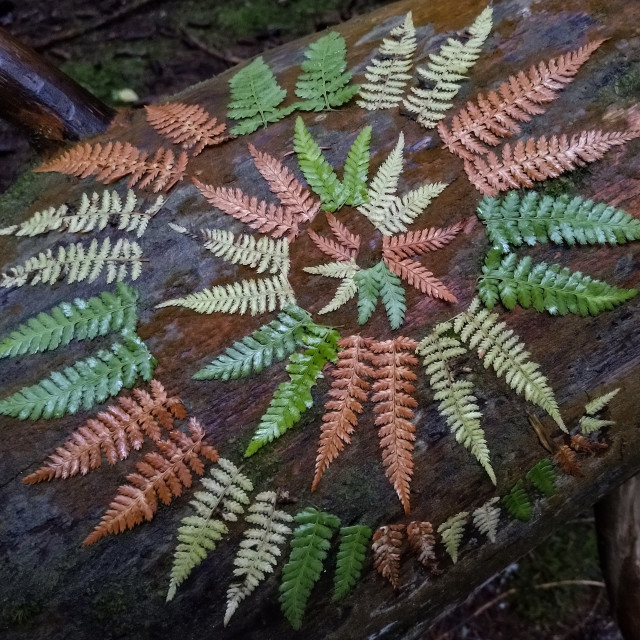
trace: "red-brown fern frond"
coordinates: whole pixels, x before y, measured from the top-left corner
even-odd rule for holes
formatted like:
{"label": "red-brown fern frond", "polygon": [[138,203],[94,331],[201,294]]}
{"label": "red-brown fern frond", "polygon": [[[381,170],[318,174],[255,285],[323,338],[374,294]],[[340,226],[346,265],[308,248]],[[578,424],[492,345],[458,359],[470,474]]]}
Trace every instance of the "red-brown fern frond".
{"label": "red-brown fern frond", "polygon": [[330,213],[325,213],[332,232],[336,239],[335,241],[319,235],[312,230],[308,232],[309,236],[317,247],[324,253],[334,259],[341,262],[347,262],[357,257],[360,243],[360,236],[352,233]]}
{"label": "red-brown fern frond", "polygon": [[131,451],[140,449],[145,435],[156,442],[161,438],[161,427],[169,431],[174,427],[174,420],[186,417],[186,410],[178,397],[168,397],[162,384],[156,380],[151,380],[151,394],[141,389],[133,389],[134,398],[126,397],[117,398],[121,406],[111,406],[71,434],[68,440],[51,455],[41,468],[23,479],[24,484],[32,484],[57,478],[68,478],[79,474],[84,475],[101,465],[101,454],[104,454],[110,465],[127,458]]}
{"label": "red-brown fern frond", "polygon": [[279,200],[284,207],[290,211],[298,222],[308,222],[314,218],[320,207],[320,202],[314,198],[310,192],[304,188],[289,169],[278,160],[266,153],[258,151],[253,145],[249,144],[248,146],[256,167],[269,185],[271,191]]}
{"label": "red-brown fern frond", "polygon": [[563,445],[558,448],[555,454],[554,458],[565,473],[574,476],[583,476],[578,464],[576,454],[568,445]]}
{"label": "red-brown fern frond", "polygon": [[173,151],[161,148],[157,150],[152,159],[145,162],[145,167],[133,173],[128,182],[129,187],[136,185],[141,189],[151,186],[156,193],[162,190],[168,190],[184,177],[188,161],[188,156],[183,151],[176,160]]}
{"label": "red-brown fern frond", "polygon": [[544,113],[544,109],[540,105],[553,101],[557,96],[557,92],[572,81],[580,68],[605,40],[596,40],[574,51],[531,67],[527,73],[520,71],[517,76],[511,76],[494,91],[489,92],[486,97],[482,94],[478,95],[477,104],[470,102],[454,116],[450,131],[441,120],[438,126],[439,134],[449,151],[467,160],[472,160],[472,154],[484,154],[489,151],[485,145],[496,146],[504,138],[520,131],[519,122],[528,122],[533,116]]}
{"label": "red-brown fern frond", "polygon": [[360,236],[356,234],[351,233],[344,224],[343,224],[332,214],[326,211],[326,217],[332,232],[340,244],[349,249],[352,253],[352,257],[356,256],[359,250],[360,242]]}
{"label": "red-brown fern frond", "polygon": [[316,462],[316,467],[312,487],[312,492],[316,488],[324,472],[348,443],[363,409],[362,403],[367,400],[370,384],[366,379],[374,377],[374,370],[365,362],[371,360],[372,355],[368,348],[371,340],[357,335],[353,335],[341,339],[337,345],[342,348],[338,355],[338,362],[330,372],[333,379],[329,395],[332,399],[324,403],[327,411],[324,415]]}
{"label": "red-brown fern frond", "polygon": [[467,221],[465,220],[454,225],[442,228],[433,227],[418,231],[413,231],[392,236],[383,236],[383,256],[393,260],[398,261],[428,252],[437,250],[449,244],[465,226]]}
{"label": "red-brown fern frond", "polygon": [[390,270],[408,283],[427,295],[432,297],[450,302],[457,302],[457,298],[450,292],[446,286],[429,271],[418,262],[410,258],[406,258],[402,260],[396,260],[384,254],[383,258],[385,263]]}
{"label": "red-brown fern frond", "polygon": [[372,543],[372,549],[374,556],[374,566],[381,576],[389,581],[396,590],[399,586],[399,573],[401,553],[403,542],[403,536],[405,528],[404,524],[391,525],[383,526],[377,529],[373,536]]}
{"label": "red-brown fern frond", "polygon": [[255,197],[246,196],[242,190],[207,185],[194,178],[193,182],[210,204],[227,214],[247,224],[252,228],[260,232],[268,234],[275,238],[279,238],[286,235],[287,239],[292,240],[296,237],[299,231],[298,224],[290,210],[264,201],[260,201]]}
{"label": "red-brown fern frond", "polygon": [[514,147],[507,143],[502,150],[502,162],[492,151],[484,158],[480,156],[474,156],[472,161],[465,160],[464,167],[471,183],[484,195],[495,196],[501,191],[523,187],[532,187],[534,182],[556,177],[565,172],[599,159],[612,147],[622,145],[628,141],[640,136],[640,131],[603,132],[598,130],[588,130],[575,135],[570,139],[564,134],[558,138],[554,136],[549,140],[544,136],[536,140],[519,141]]}
{"label": "red-brown fern frond", "polygon": [[610,447],[606,442],[599,442],[588,438],[580,434],[576,434],[571,437],[569,447],[576,452],[590,455],[605,451]]}
{"label": "red-brown fern frond", "polygon": [[372,362],[375,380],[371,399],[374,404],[374,411],[377,415],[375,423],[379,428],[379,434],[383,466],[398,495],[406,513],[410,513],[410,486],[413,473],[413,450],[415,438],[415,426],[410,422],[414,415],[413,409],[418,406],[414,396],[416,390],[413,382],[418,378],[411,368],[419,364],[414,352],[418,344],[410,338],[399,337],[392,340],[371,342],[370,349],[373,353]]}
{"label": "red-brown fern frond", "polygon": [[407,526],[407,537],[410,548],[417,557],[418,561],[427,569],[432,570],[436,570],[435,539],[432,523],[426,522],[412,521]]}
{"label": "red-brown fern frond", "polygon": [[119,486],[117,494],[101,521],[83,543],[84,547],[90,545],[107,535],[120,533],[135,526],[145,520],[149,521],[153,518],[158,507],[158,498],[165,504],[169,504],[173,498],[181,495],[183,489],[192,486],[192,472],[202,476],[204,469],[201,456],[215,463],[219,457],[215,447],[203,443],[205,431],[195,418],[191,418],[189,424],[190,436],[176,429],[170,433],[168,440],[157,441],[158,452],[152,452],[146,455],[143,461],[136,465],[137,473],[130,474],[127,478],[129,484]]}
{"label": "red-brown fern frond", "polygon": [[170,103],[165,105],[145,107],[147,120],[156,131],[187,150],[192,149],[191,156],[198,156],[207,146],[216,146],[230,138],[222,133],[226,130],[226,123],[220,123],[199,105],[190,105],[183,103]]}

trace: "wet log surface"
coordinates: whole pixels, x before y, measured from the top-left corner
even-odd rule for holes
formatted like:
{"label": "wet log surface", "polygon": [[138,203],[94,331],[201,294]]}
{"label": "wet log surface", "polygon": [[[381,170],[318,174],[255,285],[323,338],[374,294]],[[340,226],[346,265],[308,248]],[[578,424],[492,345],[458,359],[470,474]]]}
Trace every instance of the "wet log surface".
{"label": "wet log surface", "polygon": [[[225,631],[222,626],[226,589],[232,578],[232,560],[244,526],[232,524],[230,537],[190,577],[171,604],[164,602],[178,523],[190,510],[183,497],[160,509],[153,521],[84,549],[80,546],[140,457],[72,479],[27,487],[20,480],[101,407],[57,420],[29,422],[0,417],[0,603],[3,638],[84,639],[99,629],[101,638],[154,638],[170,633],[185,640],[215,633],[216,637],[417,638],[439,616],[478,585],[541,542],[551,532],[640,470],[640,341],[637,330],[639,298],[595,318],[553,317],[530,310],[502,311],[503,319],[521,336],[553,386],[567,424],[574,424],[588,399],[618,386],[622,388],[610,409],[618,424],[609,434],[610,451],[582,462],[583,477],[560,476],[558,495],[535,503],[533,519],[526,524],[503,518],[496,545],[468,530],[456,566],[438,549],[443,575],[431,577],[408,557],[402,564],[401,589],[396,593],[374,573],[370,555],[356,592],[337,605],[331,603],[333,555],[312,595],[301,633],[294,633],[280,614],[277,598],[279,570],[245,602]],[[278,157],[292,149],[293,116],[260,131],[206,151],[190,161],[187,180],[175,187],[140,242],[149,261],[135,286],[141,291],[139,332],[158,361],[156,376],[205,425],[209,440],[226,457],[238,462],[277,384],[285,379],[284,364],[243,382],[193,381],[190,376],[233,342],[275,316],[246,317],[197,314],[187,310],[153,308],[162,301],[253,274],[249,269],[230,267],[193,240],[170,231],[168,223],[246,232],[247,228],[211,208],[188,179],[193,176],[208,184],[240,187],[253,196],[272,198],[247,153],[247,142]],[[360,522],[374,526],[417,519],[439,524],[460,510],[473,510],[494,495],[502,495],[545,454],[526,417],[536,410],[472,359],[468,361],[485,418],[483,422],[498,480],[497,489],[451,434],[438,412],[423,374],[419,376],[416,444],[411,516],[406,518],[382,467],[372,413],[364,415],[352,443],[326,473],[314,494],[310,490],[327,381],[322,379],[314,390],[315,405],[291,432],[244,464],[258,490],[281,488],[297,501],[288,511],[314,505],[338,515],[344,525]],[[519,70],[599,38],[610,38],[545,113],[524,126],[522,137],[599,128],[626,129],[640,81],[639,6],[623,1],[496,1],[494,30],[455,103],[457,108]],[[466,180],[461,161],[441,148],[439,138],[395,110],[368,113],[353,107],[303,117],[334,167],[342,167],[348,148],[362,126],[372,124],[372,169],[376,168],[394,146],[400,129],[406,135],[405,166],[399,193],[430,180],[451,183],[414,228],[445,225],[472,216],[481,197]],[[355,301],[327,317],[316,313],[332,297],[336,282],[304,273],[301,268],[324,261],[304,232],[291,246],[291,282],[300,305],[347,336],[355,332],[383,340],[400,334],[420,340],[434,324],[463,311],[473,297],[487,243],[481,224],[422,262],[447,284],[460,302],[450,305],[407,290],[407,319],[401,330],[392,333],[381,306],[364,328],[358,325]],[[455,4],[402,2],[340,27],[348,45],[350,67],[360,75],[373,48],[405,12],[412,9],[422,58],[474,19],[485,3],[467,0]],[[605,159],[555,182],[552,189],[605,200],[640,216],[639,140],[607,153]],[[547,261],[558,262],[619,286],[634,287],[640,282],[640,242],[617,247],[573,249],[544,245],[529,253]],[[5,335],[22,321],[65,300],[94,295],[108,287],[92,284],[25,287],[0,293],[0,335]],[[48,353],[2,361],[0,368],[2,398],[111,342],[108,336]],[[25,210],[1,210],[2,226],[12,224],[45,207],[78,200],[83,191],[103,188],[93,181],[44,174],[33,180],[33,203]],[[0,238],[0,262],[5,269],[47,248],[84,239],[54,233],[30,239]],[[166,144],[137,113],[122,117],[101,140],[120,138],[149,151]],[[264,55],[292,100],[299,64],[310,37]],[[228,79],[235,69],[178,96],[223,118],[228,98]],[[373,263],[381,239],[363,217],[345,207],[339,215],[371,248],[360,264]],[[539,416],[559,443],[560,433],[548,417]],[[318,231],[327,229],[323,214],[310,225]]]}

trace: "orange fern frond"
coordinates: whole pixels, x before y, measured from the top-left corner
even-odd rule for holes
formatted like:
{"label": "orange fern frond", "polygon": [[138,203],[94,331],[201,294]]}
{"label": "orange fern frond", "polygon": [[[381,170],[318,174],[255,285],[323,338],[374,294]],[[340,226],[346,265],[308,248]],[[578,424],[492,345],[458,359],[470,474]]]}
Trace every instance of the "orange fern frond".
{"label": "orange fern frond", "polygon": [[640,136],[640,131],[603,132],[598,130],[589,130],[573,135],[570,140],[564,133],[558,139],[555,135],[549,140],[544,136],[536,140],[519,141],[513,148],[507,143],[502,150],[502,162],[492,151],[484,158],[480,156],[474,156],[472,161],[465,160],[464,167],[470,181],[482,194],[494,197],[501,191],[533,186],[534,182],[556,177],[565,172],[599,159],[612,147],[623,145],[628,141]]}
{"label": "orange fern frond", "polygon": [[599,442],[588,438],[580,434],[571,435],[569,446],[573,451],[590,455],[605,451],[610,447],[606,442]]}
{"label": "orange fern frond", "polygon": [[428,252],[437,250],[449,244],[465,226],[467,221],[463,221],[451,226],[442,228],[433,227],[418,231],[414,231],[391,236],[383,236],[383,256],[398,261]]}
{"label": "orange fern frond", "polygon": [[338,355],[338,362],[330,372],[333,379],[329,395],[332,399],[326,402],[325,406],[327,410],[323,417],[315,471],[312,487],[312,492],[316,488],[324,472],[349,442],[360,415],[363,410],[362,403],[366,402],[370,386],[367,378],[374,377],[374,370],[365,362],[371,360],[372,355],[368,348],[371,340],[357,335],[352,335],[338,341],[338,346],[342,348]]}
{"label": "orange fern frond", "polygon": [[165,504],[169,504],[173,498],[181,495],[183,489],[192,486],[192,472],[201,475],[205,472],[201,456],[215,463],[219,455],[213,446],[203,443],[205,431],[195,418],[191,418],[189,424],[190,436],[178,430],[171,431],[168,440],[161,440],[157,442],[158,451],[147,454],[142,462],[136,464],[137,472],[127,476],[128,484],[120,486],[116,497],[96,528],[83,542],[84,547],[93,544],[108,534],[116,534],[132,528],[144,520],[151,521],[158,507],[158,498]]}
{"label": "orange fern frond", "polygon": [[383,526],[377,529],[373,536],[372,543],[372,548],[374,556],[374,565],[379,574],[391,583],[395,590],[399,588],[399,574],[401,551],[403,543],[403,536],[405,528],[404,524],[391,525]]}
{"label": "orange fern frond", "polygon": [[260,232],[268,234],[275,238],[279,238],[286,235],[287,240],[293,240],[299,232],[298,224],[290,210],[264,201],[260,201],[255,197],[246,196],[242,190],[207,185],[194,178],[193,182],[210,204],[227,214],[247,224],[252,228]]}
{"label": "orange fern frond", "polygon": [[137,185],[140,189],[153,184],[153,191],[167,190],[183,178],[188,159],[185,153],[181,153],[177,161],[171,150],[159,149],[150,161],[148,155],[127,142],[107,142],[104,147],[99,143],[92,145],[85,143],[76,145],[60,156],[34,170],[34,172],[57,172],[82,178],[93,176],[102,183],[109,184],[129,174],[128,187]]}
{"label": "orange fern frond", "polygon": [[410,422],[414,415],[413,409],[418,406],[414,396],[416,390],[413,382],[418,378],[411,368],[419,364],[414,352],[418,344],[410,338],[399,337],[392,340],[371,342],[370,349],[374,355],[371,360],[374,370],[373,394],[371,399],[374,404],[374,411],[377,415],[375,423],[379,428],[378,434],[382,451],[382,460],[387,476],[393,485],[406,513],[410,513],[410,486],[413,473],[413,443],[415,439],[415,426]]}
{"label": "orange fern frond", "polygon": [[151,394],[142,389],[133,389],[135,399],[125,396],[118,399],[120,406],[111,406],[71,434],[68,440],[51,455],[41,468],[23,479],[24,484],[33,484],[58,478],[65,479],[79,474],[84,475],[101,465],[102,452],[110,465],[129,456],[131,449],[139,450],[143,443],[144,435],[155,441],[161,438],[161,427],[169,431],[174,427],[174,420],[186,417],[186,410],[178,397],[168,397],[162,384],[156,380],[151,380]]}
{"label": "orange fern frond", "polygon": [[517,76],[511,76],[494,91],[489,92],[486,97],[482,94],[478,95],[477,104],[470,102],[454,116],[450,131],[442,121],[438,124],[439,134],[445,145],[451,152],[467,160],[472,160],[472,154],[484,154],[489,151],[486,145],[495,146],[499,144],[501,138],[508,137],[520,131],[519,122],[528,122],[533,116],[544,113],[544,109],[540,105],[548,103],[557,98],[557,92],[572,81],[580,68],[604,41],[600,39],[558,57],[531,67],[527,73],[520,71]]}
{"label": "orange fern frond", "polygon": [[565,473],[570,475],[579,477],[583,476],[578,464],[576,454],[567,444],[560,446],[556,452],[554,457],[556,461]]}
{"label": "orange fern frond", "polygon": [[222,134],[226,129],[226,123],[220,123],[199,105],[190,105],[183,103],[170,103],[165,105],[155,106],[146,106],[146,116],[149,123],[157,132],[187,150],[192,149],[191,156],[198,156],[207,146],[216,146],[230,138]]}
{"label": "orange fern frond", "polygon": [[432,523],[428,522],[411,521],[407,526],[407,537],[409,546],[416,556],[419,562],[426,568],[433,571],[436,567],[435,543],[436,544]]}
{"label": "orange fern frond", "polygon": [[390,270],[408,283],[427,295],[431,297],[444,300],[450,302],[457,302],[457,298],[450,292],[446,286],[429,271],[418,262],[410,258],[406,258],[402,260],[396,260],[384,254],[383,258],[385,263]]}
{"label": "orange fern frond", "polygon": [[326,211],[326,217],[332,231],[338,242],[352,252],[352,257],[356,256],[359,250],[360,242],[360,236],[356,234],[351,233],[344,224],[343,224],[332,214]]}
{"label": "orange fern frond", "polygon": [[356,257],[359,250],[360,240],[360,236],[352,233],[340,222],[332,214],[327,212],[326,216],[332,232],[336,239],[336,241],[319,235],[312,230],[308,232],[309,236],[317,247],[325,254],[340,262],[348,262]]}
{"label": "orange fern frond", "polygon": [[271,191],[278,199],[284,207],[290,211],[298,222],[308,222],[314,218],[320,207],[320,202],[314,198],[309,191],[304,188],[289,169],[283,165],[280,161],[266,153],[258,151],[253,145],[249,144],[249,150],[254,160],[255,166],[268,183]]}

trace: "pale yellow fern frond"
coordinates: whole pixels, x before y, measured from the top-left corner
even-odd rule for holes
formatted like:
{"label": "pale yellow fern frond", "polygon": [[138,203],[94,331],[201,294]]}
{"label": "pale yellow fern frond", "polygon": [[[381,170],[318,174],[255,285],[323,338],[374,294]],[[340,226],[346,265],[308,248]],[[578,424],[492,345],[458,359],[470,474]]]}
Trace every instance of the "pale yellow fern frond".
{"label": "pale yellow fern frond", "polygon": [[391,206],[387,218],[384,222],[384,231],[381,229],[382,234],[387,236],[406,231],[408,225],[412,224],[419,215],[423,212],[433,199],[437,197],[448,185],[444,183],[437,182],[423,185],[399,198],[394,201]]}
{"label": "pale yellow fern frond", "polygon": [[460,512],[450,518],[438,527],[437,531],[441,535],[443,543],[454,564],[457,563],[460,544],[469,518],[469,512]]}
{"label": "pale yellow fern frond", "polygon": [[322,276],[342,279],[352,277],[361,268],[355,263],[354,259],[350,261],[337,261],[309,267],[305,267],[303,270],[308,273]]}
{"label": "pale yellow fern frond", "polygon": [[345,304],[355,296],[358,290],[358,287],[353,275],[343,278],[342,281],[338,287],[334,296],[330,302],[318,311],[319,314],[325,314],[336,310]]}
{"label": "pale yellow fern frond", "polygon": [[481,533],[485,534],[492,543],[496,543],[496,538],[501,510],[494,505],[499,502],[500,498],[496,495],[480,507],[473,511],[473,524]]}

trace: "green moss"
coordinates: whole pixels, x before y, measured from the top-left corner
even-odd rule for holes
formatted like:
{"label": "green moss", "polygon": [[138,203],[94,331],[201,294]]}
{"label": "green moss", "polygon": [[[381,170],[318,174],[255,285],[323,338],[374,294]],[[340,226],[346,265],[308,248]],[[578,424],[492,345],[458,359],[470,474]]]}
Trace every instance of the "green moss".
{"label": "green moss", "polygon": [[24,172],[0,197],[0,227],[11,224],[14,217],[27,207],[31,205],[44,191],[47,187],[51,179],[52,174],[39,174],[33,173],[28,166]]}

